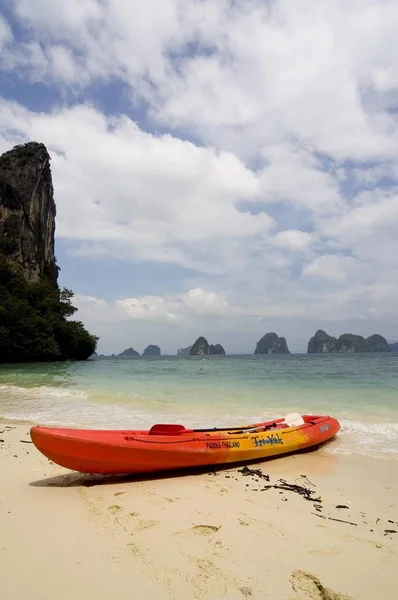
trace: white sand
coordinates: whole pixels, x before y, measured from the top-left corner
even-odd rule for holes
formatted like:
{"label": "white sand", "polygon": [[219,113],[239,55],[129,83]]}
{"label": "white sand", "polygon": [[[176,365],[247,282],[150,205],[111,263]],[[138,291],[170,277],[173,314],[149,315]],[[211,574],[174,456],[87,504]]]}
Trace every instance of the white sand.
{"label": "white sand", "polygon": [[[238,473],[240,467],[216,474],[204,473],[143,480],[83,476],[53,465],[29,443],[29,425],[0,424],[0,467],[1,479],[0,512],[0,599],[5,600],[64,600],[74,598],[105,600],[138,600],[243,599],[297,600],[306,599],[339,600],[349,597],[355,600],[396,600],[398,596],[398,533],[385,534],[385,530],[398,530],[398,461],[331,455],[316,452],[277,459],[249,466],[270,474],[272,484],[281,479],[313,488],[322,499],[322,510],[318,513],[312,503],[297,494],[273,489],[260,491],[268,482]],[[357,525],[333,521],[328,517],[349,521]],[[349,509],[336,509],[337,504],[348,505]],[[305,474],[313,486],[300,476]]]}

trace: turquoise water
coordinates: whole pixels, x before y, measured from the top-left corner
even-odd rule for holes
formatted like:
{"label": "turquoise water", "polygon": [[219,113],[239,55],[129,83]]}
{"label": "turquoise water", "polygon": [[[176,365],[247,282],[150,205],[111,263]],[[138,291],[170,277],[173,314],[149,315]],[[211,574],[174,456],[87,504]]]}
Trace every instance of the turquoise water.
{"label": "turquoise water", "polygon": [[337,440],[325,447],[324,452],[353,453],[398,458],[398,354],[356,355],[301,355],[201,357],[142,357],[135,359],[107,359],[75,363],[12,365],[0,365],[0,418],[52,425],[117,428],[135,428],[151,426],[154,422],[180,422],[187,426],[220,425],[234,425],[281,416],[289,412],[333,415],[341,421],[342,429]]}

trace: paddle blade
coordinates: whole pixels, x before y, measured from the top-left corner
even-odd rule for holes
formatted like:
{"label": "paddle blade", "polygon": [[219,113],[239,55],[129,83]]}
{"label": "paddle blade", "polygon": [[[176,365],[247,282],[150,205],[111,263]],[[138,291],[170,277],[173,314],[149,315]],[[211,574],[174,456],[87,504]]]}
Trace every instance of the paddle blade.
{"label": "paddle blade", "polygon": [[186,431],[186,429],[183,425],[175,424],[156,424],[151,427],[147,435],[177,435],[181,433]]}

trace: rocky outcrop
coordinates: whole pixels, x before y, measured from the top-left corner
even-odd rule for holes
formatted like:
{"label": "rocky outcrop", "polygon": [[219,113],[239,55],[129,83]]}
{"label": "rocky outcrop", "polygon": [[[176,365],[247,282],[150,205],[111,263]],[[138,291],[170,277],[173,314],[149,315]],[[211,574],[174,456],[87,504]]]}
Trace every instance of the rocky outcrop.
{"label": "rocky outcrop", "polygon": [[208,355],[209,353],[209,345],[207,340],[202,336],[200,336],[195,342],[192,346],[190,350],[190,355]]}
{"label": "rocky outcrop", "polygon": [[50,157],[44,144],[32,142],[18,146],[0,156],[0,236],[2,249],[5,253],[9,262],[16,268],[27,282],[31,283],[46,280],[56,286],[58,273],[54,256],[55,206],[50,166]]}
{"label": "rocky outcrop", "polygon": [[192,346],[190,350],[190,355],[225,355],[225,351],[221,344],[209,345],[208,341],[201,335],[195,342]]}
{"label": "rocky outcrop", "polygon": [[178,349],[177,352],[177,356],[188,356],[190,355],[190,351],[192,347],[193,346],[187,346],[189,347]]}
{"label": "rocky outcrop", "polygon": [[159,346],[155,345],[148,345],[142,354],[142,356],[160,356],[161,354],[161,350]]}
{"label": "rocky outcrop", "polygon": [[139,356],[139,352],[138,352],[131,347],[125,350],[116,356],[120,357],[130,357]]}
{"label": "rocky outcrop", "polygon": [[365,339],[367,342],[371,344],[372,348],[369,352],[389,352],[390,348],[388,344],[386,339],[382,336],[378,334],[374,334]]}
{"label": "rocky outcrop", "polygon": [[254,354],[290,354],[285,337],[280,337],[275,333],[271,332],[265,334],[257,343],[256,350],[255,348]]}
{"label": "rocky outcrop", "polygon": [[309,340],[307,353],[350,353],[373,352],[389,352],[390,348],[385,338],[379,334],[375,334],[365,338],[361,336],[348,333],[343,334],[338,338],[332,337],[322,330],[318,330],[313,337]]}
{"label": "rocky outcrop", "polygon": [[328,353],[337,351],[337,339],[328,335],[325,331],[321,330],[317,330],[314,336],[309,340],[308,344],[307,353]]}
{"label": "rocky outcrop", "polygon": [[226,354],[224,349],[222,345],[220,344],[216,344],[214,345],[210,345],[209,348],[209,354],[212,355],[224,355]]}

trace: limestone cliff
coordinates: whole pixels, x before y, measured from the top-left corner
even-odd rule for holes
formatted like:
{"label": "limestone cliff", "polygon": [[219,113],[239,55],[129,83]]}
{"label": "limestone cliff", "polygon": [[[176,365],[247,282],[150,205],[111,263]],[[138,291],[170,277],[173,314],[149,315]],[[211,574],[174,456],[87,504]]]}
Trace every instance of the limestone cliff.
{"label": "limestone cliff", "polygon": [[144,356],[160,356],[161,354],[161,350],[159,346],[155,345],[150,345],[146,347],[142,354]]}
{"label": "limestone cliff", "polygon": [[208,355],[209,353],[209,345],[207,340],[202,336],[200,336],[194,343],[191,348],[190,351],[190,355]]}
{"label": "limestone cliff", "polygon": [[257,343],[256,348],[253,354],[290,354],[285,337],[280,337],[275,333],[271,332],[265,334]]}
{"label": "limestone cliff", "polygon": [[391,351],[386,339],[382,336],[378,334],[374,334],[365,339],[372,347],[372,352],[387,352]]}
{"label": "limestone cliff", "polygon": [[209,345],[208,341],[201,335],[195,342],[190,349],[190,355],[225,355],[225,351],[221,344]]}
{"label": "limestone cliff", "polygon": [[222,345],[220,344],[211,345],[209,347],[209,354],[212,355],[224,355],[226,354],[224,349]]}
{"label": "limestone cliff", "polygon": [[131,347],[129,347],[117,355],[119,357],[132,357],[139,356],[139,352],[138,352]]}
{"label": "limestone cliff", "polygon": [[309,340],[308,345],[307,353],[329,353],[337,351],[337,338],[332,337],[322,330],[317,330],[314,336]]}
{"label": "limestone cliff", "polygon": [[8,259],[21,274],[26,281],[30,283],[46,280],[56,286],[58,274],[54,256],[55,206],[50,166],[50,157],[44,144],[32,142],[18,146],[0,156],[0,236],[2,249],[6,254]]}
{"label": "limestone cliff", "polygon": [[55,206],[49,156],[45,145],[35,142],[30,142],[22,146],[17,146],[0,157],[0,362],[24,362],[74,360],[85,360],[94,354],[98,339],[86,330],[82,322],[69,319],[78,309],[72,305],[73,292],[65,288],[61,290],[57,284],[58,270],[54,254]]}
{"label": "limestone cliff", "polygon": [[177,350],[177,355],[180,356],[188,356],[190,355],[190,351],[192,347],[193,346],[189,346],[185,348],[181,348]]}
{"label": "limestone cliff", "polygon": [[367,338],[357,335],[349,333],[342,334],[339,338],[332,337],[322,330],[318,330],[313,337],[309,340],[307,353],[350,353],[373,352],[391,352],[386,340],[383,336],[376,334],[372,335]]}

